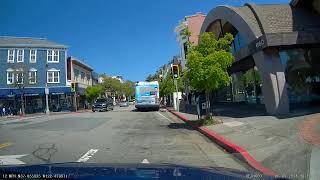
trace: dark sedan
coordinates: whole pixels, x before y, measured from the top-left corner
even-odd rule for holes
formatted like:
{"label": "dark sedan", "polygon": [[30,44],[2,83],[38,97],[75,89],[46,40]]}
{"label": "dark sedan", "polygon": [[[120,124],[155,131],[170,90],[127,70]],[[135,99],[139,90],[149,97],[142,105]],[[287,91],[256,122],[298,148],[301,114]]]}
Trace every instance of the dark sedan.
{"label": "dark sedan", "polygon": [[93,112],[98,111],[108,111],[113,110],[113,103],[111,99],[97,99],[99,100],[95,100],[97,101],[93,104],[92,109]]}

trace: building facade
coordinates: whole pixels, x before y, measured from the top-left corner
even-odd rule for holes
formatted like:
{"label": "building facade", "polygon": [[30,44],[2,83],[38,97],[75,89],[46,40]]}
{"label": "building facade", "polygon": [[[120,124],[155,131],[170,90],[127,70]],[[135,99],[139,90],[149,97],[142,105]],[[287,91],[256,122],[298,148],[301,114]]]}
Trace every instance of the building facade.
{"label": "building facade", "polygon": [[[185,16],[185,17],[179,24],[175,29],[175,31],[177,35],[177,41],[179,45],[180,49],[180,53],[181,61],[182,68],[184,68],[186,64],[187,44],[188,41],[196,45],[198,44],[198,41],[202,24],[205,19],[206,15],[203,14],[199,12],[194,15],[189,16]],[[187,37],[185,33],[187,30],[191,33],[190,37]]]}
{"label": "building facade", "polygon": [[0,105],[10,109],[13,113],[17,113],[22,107],[24,103],[25,113],[43,112],[45,108],[45,87],[48,86],[49,90],[49,102],[51,111],[57,111],[67,107],[69,103],[67,98],[70,94],[70,89],[67,85],[66,70],[66,66],[67,46],[46,40],[48,39],[32,38],[8,37],[0,37],[0,71],[2,74],[0,77]]}
{"label": "building facade", "polygon": [[93,68],[88,65],[82,61],[74,57],[68,57],[67,62],[67,83],[69,87],[71,83],[76,83],[76,91],[75,91],[77,98],[77,107],[78,109],[87,108],[87,104],[85,96],[85,90],[88,86],[92,86],[94,81],[93,76]]}
{"label": "building facade", "polygon": [[319,0],[303,1],[296,0],[288,4],[281,4],[259,5],[248,3],[241,7],[219,6],[210,11],[202,25],[201,32],[213,32],[217,38],[221,37],[227,33],[233,34],[234,38],[231,51],[234,54],[235,60],[229,71],[232,84],[225,88],[218,93],[219,100],[224,101],[264,104],[266,111],[270,114],[286,114],[297,106],[314,105],[319,104],[320,98],[320,25]]}

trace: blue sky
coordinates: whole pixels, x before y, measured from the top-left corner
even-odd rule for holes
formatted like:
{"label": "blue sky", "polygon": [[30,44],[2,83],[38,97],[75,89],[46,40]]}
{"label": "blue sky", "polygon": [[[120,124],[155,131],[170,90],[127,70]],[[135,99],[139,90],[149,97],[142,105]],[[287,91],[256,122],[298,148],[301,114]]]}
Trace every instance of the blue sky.
{"label": "blue sky", "polygon": [[[91,65],[98,73],[104,73],[112,75],[123,75],[125,79],[134,80],[144,80],[147,75],[154,72],[160,66],[168,62],[175,55],[179,54],[179,49],[176,40],[174,29],[178,22],[187,15],[191,15],[197,12],[207,13],[216,6],[225,4],[235,6],[240,6],[249,1],[237,0],[121,0],[30,0],[26,1],[14,0],[0,0],[0,36],[44,37],[56,42],[64,44],[69,46],[68,54],[82,59],[87,63]],[[257,1],[250,1],[257,4],[264,3],[288,3],[288,0],[262,0]]]}

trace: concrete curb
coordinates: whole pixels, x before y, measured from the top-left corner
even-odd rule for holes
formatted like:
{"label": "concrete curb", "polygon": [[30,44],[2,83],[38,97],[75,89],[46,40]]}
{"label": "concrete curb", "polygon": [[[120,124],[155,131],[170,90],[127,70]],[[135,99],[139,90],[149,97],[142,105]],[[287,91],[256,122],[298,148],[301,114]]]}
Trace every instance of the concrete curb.
{"label": "concrete curb", "polygon": [[168,108],[166,108],[167,110],[185,122],[192,126],[192,127],[200,132],[206,136],[220,146],[230,153],[234,155],[240,160],[248,164],[255,169],[264,174],[270,176],[277,176],[276,172],[264,166],[253,158],[250,154],[248,154],[250,153],[240,146],[237,145],[217,134],[211,131],[205,127],[193,125],[187,122],[190,121],[184,116],[178,112],[175,111]]}
{"label": "concrete curb", "polygon": [[[1,119],[0,122],[3,121],[21,120],[35,119],[47,116],[44,112],[43,114],[38,115],[34,116],[19,116],[9,117],[6,119]],[[91,110],[80,110],[82,111],[72,112],[66,112],[52,113],[48,115],[49,116],[65,115],[66,114],[79,114],[84,113],[91,112]]]}

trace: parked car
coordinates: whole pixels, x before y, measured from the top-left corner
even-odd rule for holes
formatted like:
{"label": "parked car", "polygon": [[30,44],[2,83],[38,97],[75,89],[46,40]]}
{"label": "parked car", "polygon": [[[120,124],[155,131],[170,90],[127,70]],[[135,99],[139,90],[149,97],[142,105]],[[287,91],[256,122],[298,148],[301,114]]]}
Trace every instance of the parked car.
{"label": "parked car", "polygon": [[134,100],[130,100],[129,103],[129,105],[134,105],[135,103],[135,101]]}
{"label": "parked car", "polygon": [[119,103],[119,106],[122,107],[128,107],[129,106],[129,102],[125,101],[123,101]]}
{"label": "parked car", "polygon": [[92,106],[92,110],[93,112],[98,111],[108,111],[113,110],[113,103],[112,99],[102,98],[101,99],[97,99],[95,103]]}

